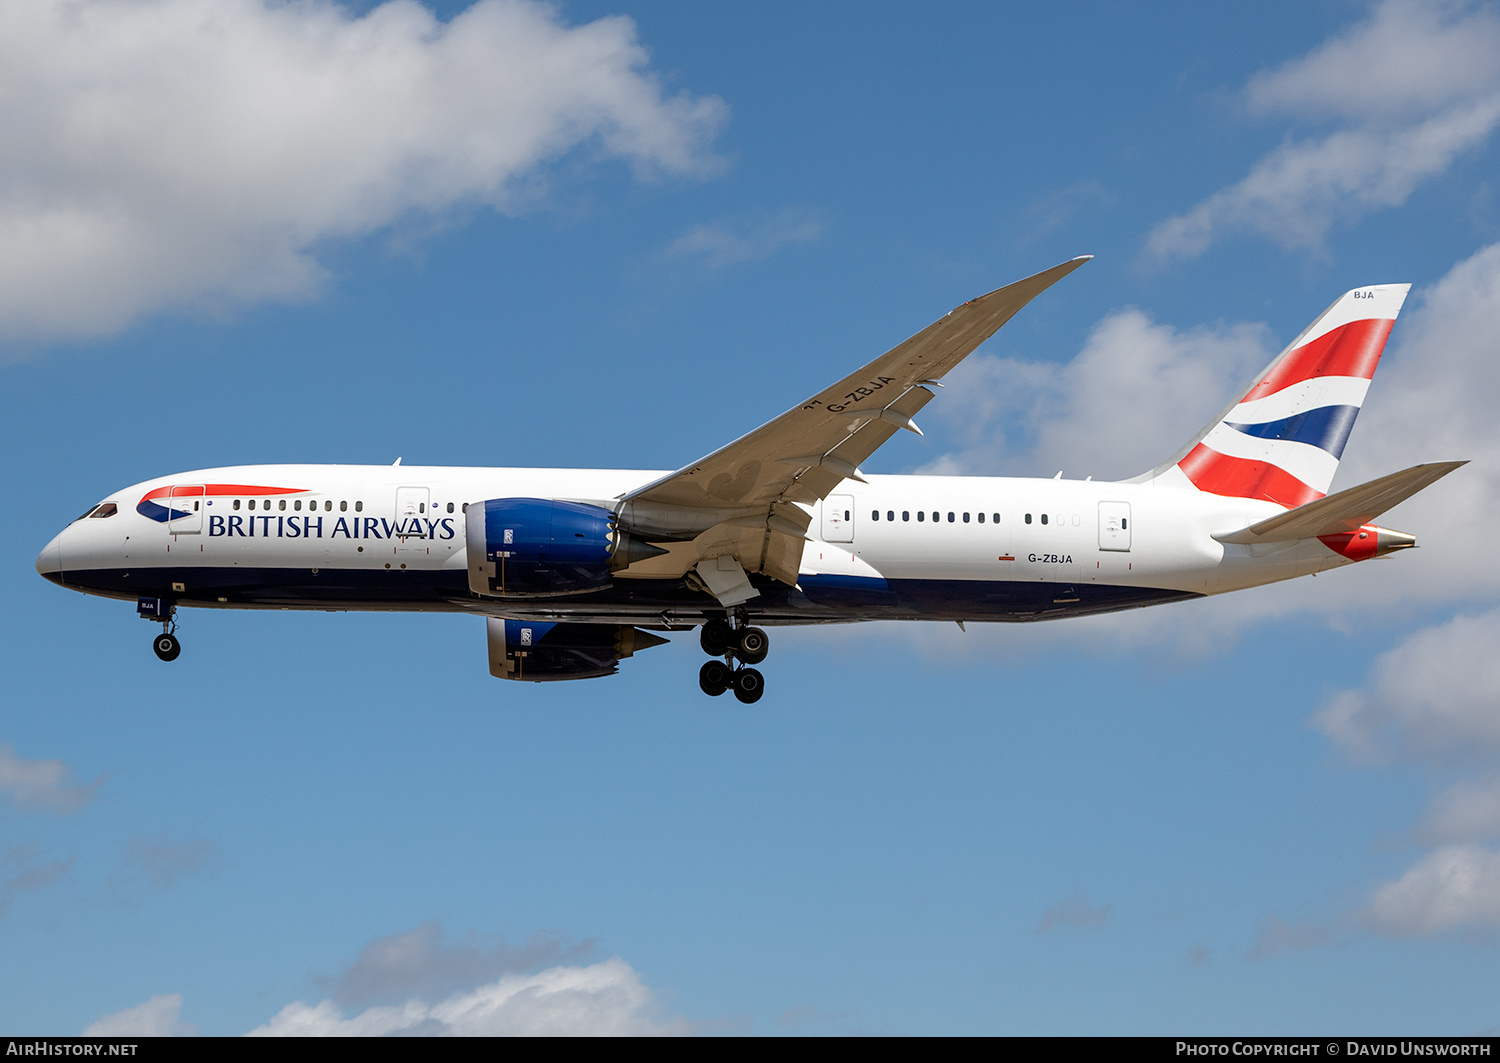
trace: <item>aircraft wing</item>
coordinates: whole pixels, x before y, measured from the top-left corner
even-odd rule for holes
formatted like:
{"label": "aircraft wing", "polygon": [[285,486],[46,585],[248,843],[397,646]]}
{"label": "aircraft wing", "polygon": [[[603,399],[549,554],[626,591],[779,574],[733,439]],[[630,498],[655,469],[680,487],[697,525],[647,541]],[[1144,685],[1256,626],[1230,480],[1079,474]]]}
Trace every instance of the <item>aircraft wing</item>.
{"label": "aircraft wing", "polygon": [[1093,256],[1082,256],[969,301],[872,362],[771,421],[713,453],[622,498],[621,511],[640,535],[681,539],[692,531],[695,548],[669,547],[669,554],[632,566],[623,574],[656,577],[684,572],[705,560],[732,553],[747,572],[762,572],[794,585],[810,516],[793,503],[812,504],[824,498],[846,479],[861,479],[857,467],[901,427],[920,433],[912,419],[933,397],[935,384],[1036,296]]}

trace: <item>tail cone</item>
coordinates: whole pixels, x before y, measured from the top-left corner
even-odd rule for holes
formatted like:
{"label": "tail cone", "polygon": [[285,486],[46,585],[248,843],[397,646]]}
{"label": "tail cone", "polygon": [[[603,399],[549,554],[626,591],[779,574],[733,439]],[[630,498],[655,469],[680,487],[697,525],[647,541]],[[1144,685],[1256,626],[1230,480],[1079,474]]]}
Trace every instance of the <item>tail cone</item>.
{"label": "tail cone", "polygon": [[1410,534],[1378,527],[1374,529],[1377,533],[1377,541],[1376,556],[1382,556],[1398,550],[1416,547],[1416,537]]}

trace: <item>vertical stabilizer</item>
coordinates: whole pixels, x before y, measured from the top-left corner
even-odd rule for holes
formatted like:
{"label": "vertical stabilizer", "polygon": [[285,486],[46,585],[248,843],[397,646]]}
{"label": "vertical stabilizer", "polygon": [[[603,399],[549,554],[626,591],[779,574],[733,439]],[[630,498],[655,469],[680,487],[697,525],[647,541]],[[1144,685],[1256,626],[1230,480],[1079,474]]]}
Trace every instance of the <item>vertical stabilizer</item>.
{"label": "vertical stabilizer", "polygon": [[1174,459],[1137,480],[1184,484],[1215,494],[1272,501],[1291,509],[1327,495],[1348,437],[1363,402],[1390,331],[1409,291],[1409,283],[1363,287],[1349,292],[1335,302],[1269,365],[1241,396],[1212,421]]}

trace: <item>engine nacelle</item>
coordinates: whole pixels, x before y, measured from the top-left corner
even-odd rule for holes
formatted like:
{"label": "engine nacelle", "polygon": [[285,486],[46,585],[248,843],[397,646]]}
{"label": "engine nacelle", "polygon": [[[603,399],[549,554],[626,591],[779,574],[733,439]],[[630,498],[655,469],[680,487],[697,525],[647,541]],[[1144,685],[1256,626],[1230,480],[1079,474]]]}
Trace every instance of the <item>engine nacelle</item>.
{"label": "engine nacelle", "polygon": [[612,675],[618,670],[618,661],[640,650],[665,643],[669,640],[627,625],[534,622],[489,618],[486,622],[491,675],[511,680],[541,682],[591,678]]}
{"label": "engine nacelle", "polygon": [[575,593],[601,588],[609,584],[618,537],[611,512],[599,507],[577,503],[531,498],[506,498],[468,505],[466,537],[470,589],[483,596],[528,597]]}

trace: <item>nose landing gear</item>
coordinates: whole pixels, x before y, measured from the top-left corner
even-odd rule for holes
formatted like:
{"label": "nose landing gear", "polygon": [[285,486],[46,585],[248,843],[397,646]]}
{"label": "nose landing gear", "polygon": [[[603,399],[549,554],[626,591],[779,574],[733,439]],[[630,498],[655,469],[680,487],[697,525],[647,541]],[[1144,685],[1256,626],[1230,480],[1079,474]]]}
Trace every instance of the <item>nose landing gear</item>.
{"label": "nose landing gear", "polygon": [[158,658],[165,662],[173,661],[180,655],[181,647],[179,640],[175,636],[175,603],[169,600],[150,598],[140,598],[138,602],[138,615],[142,618],[162,625],[162,633],[153,639],[153,650]]}
{"label": "nose landing gear", "polygon": [[174,661],[179,655],[181,650],[180,642],[171,631],[165,631],[153,640],[153,649],[158,658],[166,662]]}
{"label": "nose landing gear", "polygon": [[716,697],[732,689],[740,703],[750,704],[759,700],[763,694],[765,684],[763,674],[754,667],[733,667],[737,658],[743,665],[756,665],[768,655],[769,640],[765,630],[720,618],[713,618],[704,623],[700,632],[700,645],[707,654],[724,660],[710,660],[700,668],[699,683],[704,693]]}

